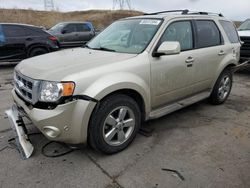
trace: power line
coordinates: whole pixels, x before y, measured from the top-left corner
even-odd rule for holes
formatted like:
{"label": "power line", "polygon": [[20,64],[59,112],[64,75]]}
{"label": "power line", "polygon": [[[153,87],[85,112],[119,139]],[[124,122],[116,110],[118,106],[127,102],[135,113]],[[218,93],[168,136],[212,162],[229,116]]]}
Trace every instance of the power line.
{"label": "power line", "polygon": [[44,9],[47,11],[55,10],[54,1],[55,0],[44,0]]}
{"label": "power line", "polygon": [[131,1],[129,0],[113,0],[113,9],[117,9],[117,7],[122,10],[127,9],[131,10]]}

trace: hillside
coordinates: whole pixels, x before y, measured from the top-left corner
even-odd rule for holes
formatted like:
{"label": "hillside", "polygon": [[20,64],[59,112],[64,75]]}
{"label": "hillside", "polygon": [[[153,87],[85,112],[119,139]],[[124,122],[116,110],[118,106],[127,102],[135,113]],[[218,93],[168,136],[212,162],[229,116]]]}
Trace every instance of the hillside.
{"label": "hillside", "polygon": [[[82,11],[68,12],[64,13],[60,12],[37,11],[31,10],[9,9],[0,9],[0,22],[23,23],[47,27],[45,28],[49,28],[59,22],[66,21],[91,21],[97,29],[101,29],[105,27],[114,21],[121,18],[132,16],[142,15],[142,12],[135,11],[121,10],[117,11],[107,10],[96,10]],[[241,22],[235,21],[237,28]]]}
{"label": "hillside", "polygon": [[137,11],[133,11],[121,10],[117,11],[105,10],[91,10],[87,11],[65,12],[67,13],[57,12],[37,11],[31,10],[9,9],[0,9],[0,23],[2,22],[21,23],[30,24],[38,26],[44,26],[47,28],[49,28],[59,22],[66,21],[89,21],[93,22],[94,26],[99,29],[106,27],[108,25],[114,21],[118,19],[126,17],[133,16],[141,15],[142,13]]}

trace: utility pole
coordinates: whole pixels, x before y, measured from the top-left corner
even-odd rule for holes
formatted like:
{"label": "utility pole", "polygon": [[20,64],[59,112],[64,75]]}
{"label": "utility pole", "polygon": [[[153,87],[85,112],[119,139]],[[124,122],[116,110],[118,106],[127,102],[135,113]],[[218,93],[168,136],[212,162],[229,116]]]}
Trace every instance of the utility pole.
{"label": "utility pole", "polygon": [[46,11],[48,11],[55,10],[54,1],[55,0],[44,0],[44,7]]}
{"label": "utility pole", "polygon": [[131,1],[129,0],[113,0],[113,9],[116,9],[118,5],[118,9],[123,10],[127,8],[127,9],[131,10]]}

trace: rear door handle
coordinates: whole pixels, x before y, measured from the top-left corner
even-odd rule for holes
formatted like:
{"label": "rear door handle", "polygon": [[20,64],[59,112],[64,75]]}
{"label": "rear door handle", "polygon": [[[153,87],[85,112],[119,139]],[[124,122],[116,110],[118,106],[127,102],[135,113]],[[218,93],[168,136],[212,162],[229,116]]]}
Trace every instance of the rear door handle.
{"label": "rear door handle", "polygon": [[188,63],[193,63],[194,62],[194,58],[192,57],[188,57],[185,62]]}
{"label": "rear door handle", "polygon": [[218,54],[220,56],[226,55],[225,54],[225,53],[222,49]]}
{"label": "rear door handle", "polygon": [[27,40],[25,41],[32,41],[33,39],[29,37],[25,39]]}

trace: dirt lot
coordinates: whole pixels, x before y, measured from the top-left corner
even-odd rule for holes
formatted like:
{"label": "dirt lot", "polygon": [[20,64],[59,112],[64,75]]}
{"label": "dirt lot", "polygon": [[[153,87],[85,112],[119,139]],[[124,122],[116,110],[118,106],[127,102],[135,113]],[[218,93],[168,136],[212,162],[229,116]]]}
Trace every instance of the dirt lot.
{"label": "dirt lot", "polygon": [[[7,120],[4,114],[4,110],[11,106],[12,101],[10,96],[11,82],[13,67],[0,67],[0,172],[0,187],[95,187],[136,187],[140,188],[191,187],[209,187],[213,188],[232,187],[246,188],[250,186],[250,72],[238,73],[235,75],[234,86],[231,94],[228,100],[224,105],[218,106],[212,106],[205,101],[199,103],[154,121],[149,121],[147,126],[154,128],[152,136],[146,137],[139,135],[128,149],[116,155],[108,156],[97,153],[88,148],[81,149],[59,158],[47,158],[41,154],[41,147],[48,142],[42,135],[33,135],[31,139],[36,149],[34,155],[29,160],[21,160],[16,150],[9,146],[7,140],[13,137],[12,132],[9,128]],[[166,168],[173,169],[178,171],[183,176],[183,180],[175,173],[162,170]],[[56,149],[56,146],[52,146],[52,150]],[[35,131],[33,127],[29,127],[33,131]]]}

